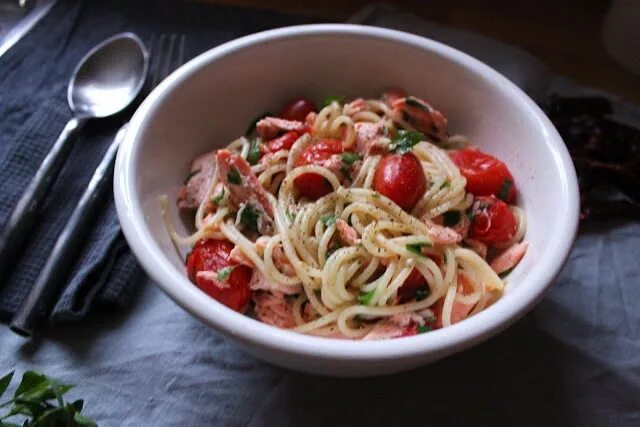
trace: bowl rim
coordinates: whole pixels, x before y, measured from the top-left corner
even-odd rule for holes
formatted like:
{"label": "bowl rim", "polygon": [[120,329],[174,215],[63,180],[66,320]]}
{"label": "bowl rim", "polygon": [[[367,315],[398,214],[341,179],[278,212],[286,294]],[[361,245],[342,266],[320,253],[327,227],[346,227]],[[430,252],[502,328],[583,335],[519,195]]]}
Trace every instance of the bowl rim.
{"label": "bowl rim", "polygon": [[[245,344],[316,358],[366,361],[411,358],[433,353],[449,354],[461,350],[486,339],[504,329],[528,312],[541,298],[561,269],[569,254],[577,232],[579,209],[579,196],[576,172],[564,142],[548,118],[524,92],[502,75],[480,61],[458,50],[430,39],[396,30],[349,24],[312,24],[287,27],[257,33],[236,39],[206,51],[185,64],[168,77],[151,93],[134,114],[118,153],[114,176],[114,192],[118,216],[126,239],[140,263],[156,284],[181,307],[216,330]],[[501,299],[488,309],[449,327],[401,339],[374,341],[352,341],[310,336],[279,329],[260,322],[226,307],[208,296],[191,284],[183,273],[178,272],[155,242],[146,223],[140,200],[136,191],[137,160],[140,153],[136,141],[147,123],[147,119],[181,82],[211,62],[248,47],[277,40],[320,36],[351,36],[396,42],[425,50],[472,70],[522,104],[542,128],[546,148],[551,152],[562,180],[557,187],[562,193],[563,206],[558,206],[557,220],[563,225],[559,234],[549,241],[549,255],[542,254],[537,266],[525,279],[526,285],[515,288],[506,304],[500,304]]]}

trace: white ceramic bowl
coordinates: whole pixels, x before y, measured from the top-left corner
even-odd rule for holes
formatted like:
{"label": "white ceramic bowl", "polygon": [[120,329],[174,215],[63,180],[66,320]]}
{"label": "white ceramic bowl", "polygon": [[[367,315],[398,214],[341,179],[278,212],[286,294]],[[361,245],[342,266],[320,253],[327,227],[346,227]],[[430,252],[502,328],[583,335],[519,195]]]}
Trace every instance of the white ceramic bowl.
{"label": "white ceramic bowl", "polygon": [[[279,29],[243,37],[203,53],[176,71],[153,92],[134,115],[118,155],[115,176],[115,195],[119,218],[128,243],[149,275],[175,302],[197,318],[233,340],[254,355],[275,364],[307,372],[345,376],[357,376],[387,374],[421,366],[471,346],[499,332],[531,309],[554,279],[568,255],[577,229],[579,202],[575,171],[562,139],[544,114],[524,93],[497,72],[466,54],[425,38],[386,29],[348,25],[311,25]],[[273,328],[223,306],[188,281],[182,261],[176,254],[161,218],[158,197],[165,193],[174,201],[177,190],[187,173],[192,158],[204,152],[225,145],[244,132],[250,120],[265,111],[275,111],[288,99],[302,95],[318,100],[333,94],[374,97],[390,86],[403,87],[407,92],[425,98],[448,117],[451,132],[468,135],[473,143],[509,164],[519,190],[519,204],[525,209],[529,223],[526,238],[532,243],[525,257],[510,275],[505,295],[490,308],[451,327],[412,337],[374,342],[353,342],[307,336]]]}

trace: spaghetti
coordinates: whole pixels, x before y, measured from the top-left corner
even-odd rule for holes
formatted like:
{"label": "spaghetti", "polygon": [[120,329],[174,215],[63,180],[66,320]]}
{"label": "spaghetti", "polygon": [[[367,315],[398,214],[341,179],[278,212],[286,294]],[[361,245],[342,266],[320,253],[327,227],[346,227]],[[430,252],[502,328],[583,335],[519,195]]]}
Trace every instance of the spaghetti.
{"label": "spaghetti", "polygon": [[180,208],[194,211],[195,232],[187,238],[177,235],[168,213],[166,196],[161,203],[169,234],[176,245],[193,248],[186,259],[189,278],[205,292],[235,310],[251,312],[260,321],[305,334],[348,339],[379,339],[412,335],[453,324],[488,307],[502,295],[505,285],[499,274],[507,272],[520,261],[528,244],[522,242],[526,229],[524,212],[513,204],[516,184],[504,163],[471,147],[464,136],[448,136],[445,117],[425,101],[393,90],[379,99],[356,99],[348,103],[333,98],[319,111],[306,99],[293,100],[278,117],[265,117],[257,123],[257,135],[237,139],[223,149],[210,152],[195,161],[191,176],[178,195]]}

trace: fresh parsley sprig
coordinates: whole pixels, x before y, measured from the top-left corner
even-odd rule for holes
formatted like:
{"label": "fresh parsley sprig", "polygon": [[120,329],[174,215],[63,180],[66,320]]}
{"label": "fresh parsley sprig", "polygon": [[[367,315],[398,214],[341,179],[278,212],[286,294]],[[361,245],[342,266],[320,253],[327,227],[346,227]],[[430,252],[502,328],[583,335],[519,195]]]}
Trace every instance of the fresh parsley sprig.
{"label": "fresh parsley sprig", "polygon": [[334,101],[341,105],[343,104],[345,100],[345,96],[337,95],[332,95],[334,96],[329,96],[325,98],[322,104],[323,108],[324,107],[331,105]]}
{"label": "fresh parsley sprig", "polygon": [[422,132],[402,130],[398,130],[397,135],[393,138],[389,147],[391,150],[399,154],[403,154],[408,152],[412,150],[413,146],[426,139]]}
{"label": "fresh parsley sprig", "polygon": [[[26,371],[23,375],[22,379],[16,390],[12,399],[0,404],[0,408],[9,408],[7,413],[0,416],[0,427],[34,427],[57,426],[82,427],[97,427],[95,421],[81,414],[84,404],[83,400],[77,400],[71,403],[65,402],[62,396],[74,387],[74,385],[60,383],[55,380],[44,375],[33,371]],[[0,398],[6,392],[14,375],[13,371],[0,378]],[[18,424],[7,419],[13,419],[23,416],[22,424]]]}

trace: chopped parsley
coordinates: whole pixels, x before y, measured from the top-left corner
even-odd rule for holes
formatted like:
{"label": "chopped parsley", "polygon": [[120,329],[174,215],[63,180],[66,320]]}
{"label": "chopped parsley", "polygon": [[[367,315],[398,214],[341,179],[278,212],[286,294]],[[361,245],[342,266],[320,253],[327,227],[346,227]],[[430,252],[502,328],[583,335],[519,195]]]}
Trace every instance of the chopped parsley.
{"label": "chopped parsley", "polygon": [[499,190],[497,197],[502,200],[506,202],[508,199],[509,193],[513,185],[512,181],[508,179],[504,179]]}
{"label": "chopped parsley", "polygon": [[445,180],[440,187],[440,189],[449,188],[451,187],[451,184],[449,180]]}
{"label": "chopped parsley", "polygon": [[330,214],[324,214],[320,219],[323,224],[328,227],[336,223],[336,218],[334,215]]}
{"label": "chopped parsley", "polygon": [[273,115],[269,112],[264,112],[251,121],[245,133],[246,137],[252,134],[256,127],[257,122],[264,118],[268,116],[272,116]]}
{"label": "chopped parsley", "polygon": [[287,207],[286,214],[289,219],[291,223],[295,222],[295,221],[297,214],[298,213],[294,213],[290,212],[288,208]]}
{"label": "chopped parsley", "polygon": [[390,145],[390,149],[395,152],[401,154],[406,153],[412,150],[413,146],[425,139],[425,135],[420,132],[416,131],[398,130],[397,134],[392,140]]}
{"label": "chopped parsley", "polygon": [[429,288],[427,287],[423,287],[425,288],[420,288],[415,291],[415,297],[416,301],[421,301],[425,299],[429,296],[430,292]]}
{"label": "chopped parsley", "polygon": [[197,169],[190,172],[183,182],[184,185],[187,185],[190,179],[201,172],[201,169]]}
{"label": "chopped parsley", "polygon": [[373,297],[375,293],[375,288],[374,290],[364,293],[360,294],[357,298],[357,302],[362,305],[370,305]]}
{"label": "chopped parsley", "polygon": [[258,140],[254,138],[250,141],[250,145],[249,150],[247,156],[247,160],[251,165],[255,165],[259,162],[261,153],[259,144]]}
{"label": "chopped parsley", "polygon": [[474,218],[475,214],[474,215],[473,209],[469,209],[468,211],[467,209],[466,215],[469,221],[472,222]]}
{"label": "chopped parsley", "polygon": [[335,95],[333,96],[329,96],[322,102],[323,107],[329,106],[330,105],[334,102],[336,102],[341,105],[343,104],[345,100],[345,96]]}
{"label": "chopped parsley", "polygon": [[380,198],[380,193],[376,191],[374,191],[372,197],[378,199]]}
{"label": "chopped parsley", "polygon": [[234,167],[232,167],[227,174],[227,178],[228,182],[229,182],[236,185],[242,185],[242,178],[238,170]]}
{"label": "chopped parsley", "polygon": [[457,224],[460,220],[460,212],[458,211],[448,211],[443,214],[443,222],[444,226],[449,227],[451,227]]}
{"label": "chopped parsley", "polygon": [[328,249],[326,255],[326,259],[328,259],[334,253],[339,249],[342,247],[339,244],[335,243],[330,247]]}
{"label": "chopped parsley", "polygon": [[224,187],[221,192],[210,200],[214,203],[214,204],[219,205],[222,200],[224,196],[225,192]]}
{"label": "chopped parsley", "polygon": [[346,165],[342,165],[341,169],[341,172],[346,180],[351,181],[352,179],[350,174],[349,167]]}
{"label": "chopped parsley", "polygon": [[428,326],[424,325],[418,325],[417,327],[417,331],[419,334],[429,332],[433,329],[432,328]]}
{"label": "chopped parsley", "polygon": [[258,219],[260,215],[260,212],[250,204],[246,204],[242,210],[240,216],[240,223],[248,229],[256,231],[258,230]]}
{"label": "chopped parsley", "polygon": [[437,319],[436,318],[434,315],[433,315],[429,316],[429,317],[425,319],[425,322],[430,323],[435,323]]}
{"label": "chopped parsley", "polygon": [[420,256],[424,256],[421,249],[423,246],[428,247],[432,246],[428,243],[425,242],[423,243],[407,244],[406,246],[407,250],[416,254]]}
{"label": "chopped parsley", "polygon": [[220,282],[225,282],[229,277],[233,270],[233,267],[226,267],[218,271],[217,276],[217,280]]}
{"label": "chopped parsley", "polygon": [[354,163],[359,160],[361,160],[361,156],[357,153],[349,152],[344,152],[342,155],[342,159],[344,163],[348,165],[352,165]]}

